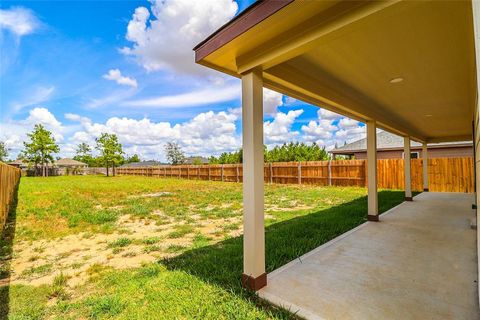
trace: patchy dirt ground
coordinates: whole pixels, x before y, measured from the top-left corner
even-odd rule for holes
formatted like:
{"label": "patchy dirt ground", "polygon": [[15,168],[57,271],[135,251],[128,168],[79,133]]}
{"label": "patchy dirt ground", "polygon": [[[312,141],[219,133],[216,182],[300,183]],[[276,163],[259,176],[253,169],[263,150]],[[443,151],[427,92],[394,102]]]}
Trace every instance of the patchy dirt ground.
{"label": "patchy dirt ground", "polygon": [[129,215],[121,216],[117,222],[116,231],[110,234],[92,234],[85,232],[54,240],[28,241],[22,241],[14,244],[10,279],[11,283],[38,285],[51,283],[55,276],[61,273],[68,277],[69,286],[74,286],[82,284],[99,268],[112,267],[118,269],[135,267],[162,258],[176,255],[193,245],[196,239],[212,242],[220,241],[227,236],[237,236],[242,232],[240,218],[236,217],[221,219],[207,219],[197,215],[192,215],[190,220],[195,222],[187,224],[183,221],[179,222],[156,211],[153,215],[161,216],[161,220],[135,218]]}

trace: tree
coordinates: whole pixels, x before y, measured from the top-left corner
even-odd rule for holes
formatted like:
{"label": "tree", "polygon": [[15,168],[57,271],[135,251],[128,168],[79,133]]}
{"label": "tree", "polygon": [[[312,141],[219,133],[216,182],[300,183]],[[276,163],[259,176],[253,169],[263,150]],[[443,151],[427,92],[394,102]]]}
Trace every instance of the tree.
{"label": "tree", "polygon": [[27,135],[29,136],[30,142],[24,142],[24,146],[25,148],[22,154],[29,163],[35,165],[35,175],[36,173],[37,165],[41,163],[42,172],[42,176],[48,175],[48,163],[53,163],[54,159],[52,154],[60,152],[59,146],[55,142],[55,140],[51,132],[47,130],[44,126],[40,124],[36,124],[33,131]]}
{"label": "tree", "polygon": [[133,155],[129,157],[127,157],[124,159],[124,163],[132,163],[139,162],[141,161],[140,157],[136,154]]}
{"label": "tree", "polygon": [[168,142],[165,146],[166,157],[169,163],[173,165],[177,165],[185,163],[186,158],[184,152],[183,152],[178,144],[174,142]]}
{"label": "tree", "polygon": [[4,161],[3,162],[7,161],[8,153],[8,149],[5,144],[5,142],[1,141],[0,142],[0,161]]}
{"label": "tree", "polygon": [[83,142],[78,145],[76,150],[76,154],[73,159],[79,161],[83,162],[89,165],[90,167],[94,160],[91,151],[92,151],[90,146],[86,143]]}
{"label": "tree", "polygon": [[96,139],[96,148],[100,153],[99,160],[105,165],[107,172],[107,176],[109,176],[109,167],[112,166],[113,175],[115,175],[115,166],[119,164],[123,159],[123,152],[122,145],[118,141],[118,137],[114,134],[102,133],[100,137]]}

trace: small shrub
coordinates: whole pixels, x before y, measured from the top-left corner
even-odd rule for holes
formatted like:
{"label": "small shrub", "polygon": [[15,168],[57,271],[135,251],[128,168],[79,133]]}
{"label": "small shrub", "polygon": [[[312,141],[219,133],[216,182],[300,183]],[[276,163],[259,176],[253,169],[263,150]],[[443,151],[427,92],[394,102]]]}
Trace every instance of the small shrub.
{"label": "small shrub", "polygon": [[179,238],[180,238],[188,234],[193,232],[194,228],[192,226],[188,225],[181,225],[176,227],[176,230],[173,231],[168,234],[168,237],[172,239]]}
{"label": "small shrub", "polygon": [[56,297],[62,300],[68,299],[69,297],[68,292],[67,294],[66,288],[68,277],[66,276],[62,273],[58,274],[60,275],[55,276],[49,291],[49,298],[54,298]]}
{"label": "small shrub", "polygon": [[108,244],[109,249],[110,248],[122,248],[127,246],[131,244],[132,242],[132,240],[128,238],[120,238]]}

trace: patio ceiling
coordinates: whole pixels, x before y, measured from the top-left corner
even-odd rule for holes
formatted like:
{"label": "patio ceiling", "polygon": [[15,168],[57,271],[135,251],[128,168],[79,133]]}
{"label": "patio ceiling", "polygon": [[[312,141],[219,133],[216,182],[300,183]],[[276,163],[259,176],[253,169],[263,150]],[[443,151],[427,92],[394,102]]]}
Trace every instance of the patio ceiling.
{"label": "patio ceiling", "polygon": [[[196,61],[201,64],[238,77],[243,73],[256,68],[263,70],[264,86],[282,93],[345,115],[360,121],[376,120],[379,127],[398,134],[411,136],[414,140],[432,142],[470,140],[472,132],[471,124],[476,97],[476,88],[473,25],[471,3],[466,1],[455,2],[439,1],[432,2],[414,1],[369,2],[319,1],[298,2],[286,1],[265,1],[259,2],[215,33],[195,48]],[[391,84],[392,78],[404,80]]]}

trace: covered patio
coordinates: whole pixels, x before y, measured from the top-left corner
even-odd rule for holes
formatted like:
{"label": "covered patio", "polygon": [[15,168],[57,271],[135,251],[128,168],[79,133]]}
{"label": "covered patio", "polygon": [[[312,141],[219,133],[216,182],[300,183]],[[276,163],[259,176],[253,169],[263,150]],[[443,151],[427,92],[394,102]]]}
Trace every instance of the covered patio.
{"label": "covered patio", "polygon": [[477,289],[476,232],[470,228],[469,219],[473,216],[470,206],[473,195],[449,193],[421,193],[411,202],[406,202],[381,215],[382,223],[368,222],[344,234],[269,274],[266,287],[259,290],[258,295],[303,317],[311,319],[478,319]]}
{"label": "covered patio", "polygon": [[[427,143],[474,140],[476,173],[480,169],[478,146],[480,140],[478,95],[480,75],[476,66],[480,62],[479,11],[477,2],[463,1],[313,1],[268,0],[257,2],[195,47],[195,62],[242,79],[244,234],[244,263],[243,284],[268,300],[286,306],[308,318],[394,318],[398,315],[433,318],[470,318],[478,313],[478,289],[473,282],[478,280],[478,253],[474,240],[479,238],[470,228],[468,219],[476,216],[477,195],[453,194],[423,194],[413,199],[411,189],[410,145],[412,139],[422,144],[424,192],[428,192]],[[303,262],[295,261],[267,276],[265,270],[263,128],[263,86],[365,123],[367,136],[368,223],[331,243],[323,246],[306,255]],[[379,216],[377,184],[377,129],[382,129],[404,137],[404,155],[405,203],[387,215]]]}

